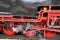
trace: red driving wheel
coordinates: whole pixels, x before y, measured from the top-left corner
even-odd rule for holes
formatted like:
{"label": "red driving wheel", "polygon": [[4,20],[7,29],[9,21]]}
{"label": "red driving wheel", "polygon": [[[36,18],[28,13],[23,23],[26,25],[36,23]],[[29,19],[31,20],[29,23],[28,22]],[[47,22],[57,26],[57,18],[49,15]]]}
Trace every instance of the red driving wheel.
{"label": "red driving wheel", "polygon": [[16,33],[12,30],[8,30],[4,28],[3,27],[4,34],[9,35],[14,35]]}
{"label": "red driving wheel", "polygon": [[44,36],[44,37],[49,38],[53,38],[54,37],[56,33],[54,32],[46,32]]}
{"label": "red driving wheel", "polygon": [[3,28],[3,30],[4,34],[9,35],[14,35],[16,33],[11,29],[10,25],[13,24],[9,22],[5,22]]}

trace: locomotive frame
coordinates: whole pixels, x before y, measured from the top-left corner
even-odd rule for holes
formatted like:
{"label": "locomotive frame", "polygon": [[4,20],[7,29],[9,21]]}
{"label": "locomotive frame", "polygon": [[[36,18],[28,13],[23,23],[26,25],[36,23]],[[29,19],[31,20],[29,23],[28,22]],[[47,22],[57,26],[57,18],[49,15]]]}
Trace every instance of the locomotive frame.
{"label": "locomotive frame", "polygon": [[[41,8],[37,8],[40,9],[37,16],[34,17],[30,17],[30,16],[14,16],[14,15],[0,15],[0,31],[6,34],[6,35],[12,35],[16,33],[14,30],[12,30],[12,27],[18,27],[18,25],[24,25],[24,23],[29,23],[34,26],[32,26],[32,29],[25,31],[26,28],[24,30],[24,26],[21,31],[18,32],[22,32],[23,34],[27,36],[31,36],[34,35],[36,32],[39,32],[39,34],[41,33],[44,37],[47,37],[47,38],[52,38],[57,32],[60,32],[60,29],[59,28],[60,28],[60,25],[59,25],[60,23],[59,23],[60,21],[59,21],[60,20],[60,10],[56,10],[54,8],[55,7],[56,9],[59,9],[59,6],[42,6]],[[7,22],[7,25],[4,24]],[[53,7],[53,9],[52,8]],[[41,8],[43,8],[41,9]],[[53,10],[54,9],[54,10]],[[4,25],[5,25],[5,26]],[[3,30],[3,31],[2,31]],[[42,31],[42,32],[41,32]]]}

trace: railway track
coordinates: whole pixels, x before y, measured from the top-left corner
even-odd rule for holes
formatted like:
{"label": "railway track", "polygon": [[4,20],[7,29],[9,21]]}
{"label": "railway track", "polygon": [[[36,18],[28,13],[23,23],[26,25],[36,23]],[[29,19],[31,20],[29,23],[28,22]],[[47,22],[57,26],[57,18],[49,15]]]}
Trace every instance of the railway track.
{"label": "railway track", "polygon": [[60,34],[59,36],[57,35],[56,37],[48,39],[47,38],[43,38],[33,37],[27,37],[23,35],[17,35],[9,36],[2,34],[0,34],[0,39],[7,39],[12,40],[10,39],[17,40],[60,40]]}

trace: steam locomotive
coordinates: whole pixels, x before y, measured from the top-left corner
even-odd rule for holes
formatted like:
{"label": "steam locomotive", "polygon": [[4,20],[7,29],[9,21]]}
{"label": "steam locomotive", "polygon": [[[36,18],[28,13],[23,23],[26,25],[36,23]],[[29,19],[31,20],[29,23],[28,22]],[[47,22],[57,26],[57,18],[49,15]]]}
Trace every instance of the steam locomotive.
{"label": "steam locomotive", "polygon": [[[38,36],[41,37],[42,35],[43,37],[51,38],[55,36],[55,34],[59,33],[60,32],[60,29],[59,28],[60,28],[60,6],[53,5],[53,6],[51,5],[51,6],[47,6],[45,5],[45,6],[42,6],[40,5],[40,6],[37,6],[36,3],[38,4],[41,4],[41,3],[36,2],[34,4],[30,2],[29,4],[28,2],[26,3],[26,2],[20,1],[20,2],[16,2],[17,0],[16,1],[12,1],[12,4],[10,4],[11,2],[10,1],[9,2],[7,1],[5,4],[2,2],[0,7],[2,9],[0,13],[0,30],[3,33],[7,35],[10,35],[10,36],[15,34],[19,32],[22,33],[24,35],[29,37],[31,37],[31,36]],[[17,9],[16,6],[19,6]],[[8,6],[5,5],[7,3]],[[19,5],[17,5],[15,3],[19,4]],[[2,3],[4,6],[2,6]],[[11,8],[14,10],[11,10]],[[15,11],[15,8],[17,11]],[[7,13],[6,11],[8,11]],[[12,7],[9,7],[12,6]],[[9,3],[9,4],[8,4]],[[34,4],[35,4],[35,5]],[[33,6],[34,5],[34,6]],[[14,7],[15,6],[15,7]]]}

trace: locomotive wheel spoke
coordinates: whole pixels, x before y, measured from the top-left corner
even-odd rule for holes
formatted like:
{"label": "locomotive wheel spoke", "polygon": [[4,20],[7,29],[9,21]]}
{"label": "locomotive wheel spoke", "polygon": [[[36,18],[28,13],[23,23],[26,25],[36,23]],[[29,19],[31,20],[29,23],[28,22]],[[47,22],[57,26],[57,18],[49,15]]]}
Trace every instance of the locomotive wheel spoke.
{"label": "locomotive wheel spoke", "polygon": [[7,22],[5,22],[3,29],[4,34],[9,35],[14,35],[15,33],[11,28],[9,23]]}

